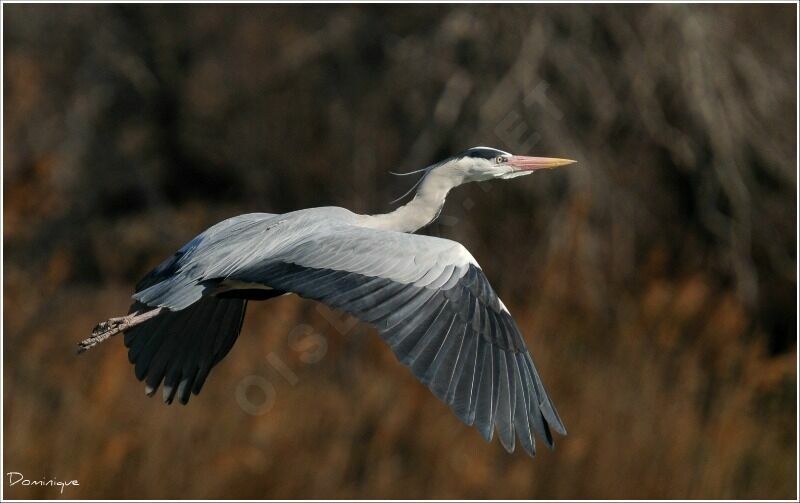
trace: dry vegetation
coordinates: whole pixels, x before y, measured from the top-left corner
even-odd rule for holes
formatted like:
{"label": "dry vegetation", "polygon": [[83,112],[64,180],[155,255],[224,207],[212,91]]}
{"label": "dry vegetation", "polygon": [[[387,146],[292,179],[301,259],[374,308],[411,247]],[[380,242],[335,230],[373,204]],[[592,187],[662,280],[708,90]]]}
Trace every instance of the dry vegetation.
{"label": "dry vegetation", "polygon": [[[62,496],[90,498],[367,498],[793,498],[796,494],[796,320],[795,9],[792,5],[524,6],[201,6],[11,6],[5,7],[4,34],[4,471],[81,481]],[[475,143],[581,160],[576,166],[511,182],[464,187],[452,194],[441,221],[425,231],[459,240],[473,252],[518,320],[571,434],[532,460],[520,452],[510,455],[459,421],[405,370],[366,326],[341,330],[344,321],[294,297],[251,306],[240,342],[189,406],[165,406],[144,396],[118,339],[77,358],[73,349],[97,321],[125,311],[133,282],[200,230],[224,217],[247,211],[279,212],[315,205],[342,205],[357,211],[381,211],[409,185],[386,171],[413,169]],[[236,386],[253,374],[273,383],[275,404],[264,415],[250,416],[237,403]],[[291,333],[301,322],[311,325],[327,342],[323,358],[313,364]],[[5,487],[5,497],[59,497],[54,488]],[[276,356],[292,373],[276,371]]]}

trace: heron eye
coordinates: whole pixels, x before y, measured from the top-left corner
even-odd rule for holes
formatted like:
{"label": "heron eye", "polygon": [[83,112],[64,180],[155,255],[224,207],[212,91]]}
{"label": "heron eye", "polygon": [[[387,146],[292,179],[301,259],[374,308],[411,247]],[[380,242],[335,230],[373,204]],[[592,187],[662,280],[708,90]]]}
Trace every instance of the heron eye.
{"label": "heron eye", "polygon": [[507,158],[503,156],[498,156],[496,159],[496,163],[499,164],[501,164],[507,162]]}

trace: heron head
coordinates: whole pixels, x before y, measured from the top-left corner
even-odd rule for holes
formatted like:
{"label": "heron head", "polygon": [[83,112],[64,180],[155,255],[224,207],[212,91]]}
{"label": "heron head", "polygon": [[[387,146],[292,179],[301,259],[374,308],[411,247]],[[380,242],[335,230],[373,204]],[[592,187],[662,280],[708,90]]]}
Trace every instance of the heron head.
{"label": "heron head", "polygon": [[464,182],[489,180],[494,179],[508,179],[526,175],[541,169],[549,169],[574,163],[577,161],[566,159],[514,155],[498,149],[487,147],[473,147],[458,154],[447,161],[440,167],[452,170],[453,174],[462,174]]}
{"label": "heron head", "polygon": [[394,203],[400,201],[419,187],[421,191],[435,187],[446,191],[461,184],[476,181],[484,181],[494,179],[509,179],[529,174],[540,169],[549,169],[574,163],[574,160],[554,158],[522,156],[512,154],[495,148],[480,147],[474,147],[422,169],[404,173],[391,173],[401,176],[423,173],[418,181],[403,195],[391,202]]}

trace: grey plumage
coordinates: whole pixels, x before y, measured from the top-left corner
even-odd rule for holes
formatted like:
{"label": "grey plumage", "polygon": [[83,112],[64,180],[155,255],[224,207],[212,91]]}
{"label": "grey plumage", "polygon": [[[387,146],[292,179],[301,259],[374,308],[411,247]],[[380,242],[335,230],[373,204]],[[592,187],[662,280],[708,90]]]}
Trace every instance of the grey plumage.
{"label": "grey plumage", "polygon": [[465,423],[476,427],[488,442],[496,431],[505,450],[514,451],[516,440],[532,456],[535,452],[534,431],[550,446],[554,445],[550,428],[563,435],[567,432],[540,379],[518,327],[470,253],[460,243],[429,236],[409,234],[436,216],[449,189],[466,181],[485,179],[491,167],[500,179],[519,176],[520,169],[508,170],[501,151],[483,148],[475,156],[460,155],[426,169],[415,199],[389,215],[358,215],[338,207],[313,208],[280,215],[261,213],[236,216],[206,230],[153,270],[137,286],[131,312],[137,313],[161,307],[163,312],[126,331],[125,340],[137,379],[145,381],[147,394],[153,394],[161,384],[165,403],[177,399],[183,403],[200,391],[212,368],[228,353],[239,334],[248,300],[260,300],[288,293],[319,301],[373,325],[401,362]]}

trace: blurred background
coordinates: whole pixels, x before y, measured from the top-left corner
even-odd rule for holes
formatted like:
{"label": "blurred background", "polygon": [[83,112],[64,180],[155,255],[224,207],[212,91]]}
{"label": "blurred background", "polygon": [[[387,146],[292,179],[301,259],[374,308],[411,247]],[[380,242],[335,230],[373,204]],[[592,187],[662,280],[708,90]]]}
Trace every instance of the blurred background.
{"label": "blurred background", "polygon": [[[796,56],[795,6],[693,5],[316,6],[284,5],[212,6],[6,5],[4,31],[4,472],[17,471],[32,479],[80,480],[79,488],[4,486],[8,498],[793,498],[796,493]],[[101,320],[127,312],[134,282],[193,236],[221,219],[248,211],[280,212],[334,204],[360,212],[384,212],[414,181],[387,173],[417,169],[473,145],[489,145],[518,153],[578,159],[578,165],[517,180],[465,186],[451,193],[441,219],[422,232],[458,240],[471,250],[518,321],[570,434],[532,459],[520,451],[510,455],[463,424],[403,367],[371,329],[295,296],[251,305],[238,343],[187,407],[146,398],[118,338],[78,358],[75,345]]]}

